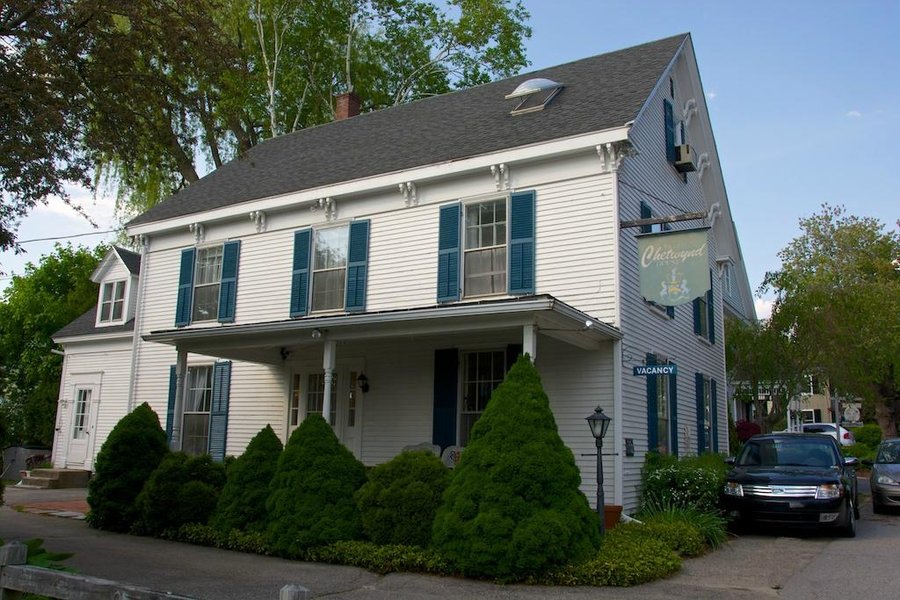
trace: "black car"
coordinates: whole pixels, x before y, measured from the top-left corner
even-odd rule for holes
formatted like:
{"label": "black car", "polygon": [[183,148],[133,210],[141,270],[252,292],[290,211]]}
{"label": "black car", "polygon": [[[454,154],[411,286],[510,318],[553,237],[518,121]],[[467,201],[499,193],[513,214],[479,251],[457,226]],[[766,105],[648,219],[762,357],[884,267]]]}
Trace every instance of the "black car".
{"label": "black car", "polygon": [[775,525],[821,528],[835,528],[848,537],[854,537],[859,514],[855,468],[858,459],[843,457],[834,438],[825,434],[779,433],[754,436],[747,441],[738,456],[727,460],[733,467],[726,477],[726,482],[721,497],[723,507],[739,526],[745,527],[750,524]]}

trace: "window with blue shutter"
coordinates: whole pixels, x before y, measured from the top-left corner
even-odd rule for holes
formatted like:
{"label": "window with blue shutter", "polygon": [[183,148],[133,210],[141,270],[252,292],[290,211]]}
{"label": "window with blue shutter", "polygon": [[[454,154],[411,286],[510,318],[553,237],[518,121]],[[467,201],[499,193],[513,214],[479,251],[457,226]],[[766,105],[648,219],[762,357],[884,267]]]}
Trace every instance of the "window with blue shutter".
{"label": "window with blue shutter", "polygon": [[347,272],[347,285],[345,299],[345,309],[349,312],[359,312],[365,310],[366,298],[368,253],[370,220],[353,221],[349,227],[349,242]]}
{"label": "window with blue shutter", "polygon": [[708,322],[708,339],[710,343],[715,344],[716,335],[715,334],[715,310],[714,299],[713,276],[711,269],[710,271],[710,288],[707,294],[707,308],[708,314],[707,318]]}
{"label": "window with blue shutter", "polygon": [[171,443],[174,421],[174,410],[177,385],[177,373],[175,365],[171,365],[169,377],[168,399],[166,417],[166,430],[167,443]]}
{"label": "window with blue shutter", "polygon": [[183,249],[181,256],[179,280],[178,286],[175,323],[175,327],[182,327],[190,324],[191,320],[193,293],[193,278],[195,258],[195,248]]}
{"label": "window with blue shutter", "polygon": [[677,375],[671,375],[669,376],[663,376],[665,383],[668,386],[671,441],[671,452],[673,456],[679,456],[678,426],[677,417],[678,417],[677,390]]}
{"label": "window with blue shutter", "polygon": [[223,244],[223,254],[221,283],[219,291],[218,321],[222,323],[230,323],[235,321],[237,281],[241,241],[231,241]]}
{"label": "window with blue shutter", "polygon": [[697,335],[706,339],[711,343],[715,344],[715,318],[712,271],[710,271],[710,289],[702,296],[693,300],[694,332]]}
{"label": "window with blue shutter", "polygon": [[458,300],[460,295],[459,282],[460,238],[461,203],[455,203],[441,207],[439,217],[438,264],[437,299],[439,303],[452,302]]}
{"label": "window with blue shutter", "polygon": [[705,379],[702,373],[697,372],[695,376],[696,415],[697,431],[697,449],[698,453],[705,452],[707,448],[705,414],[706,414],[705,395]]}
{"label": "window with blue shutter", "polygon": [[442,451],[448,446],[456,445],[456,417],[458,402],[458,383],[459,379],[458,366],[459,353],[456,348],[435,350],[433,402],[433,444],[440,446]]}
{"label": "window with blue shutter", "polygon": [[[658,404],[657,376],[646,376],[647,421],[648,451],[658,451],[659,444],[658,425]],[[652,354],[646,354],[646,365],[656,365],[656,356]]]}
{"label": "window with blue shutter", "polygon": [[222,462],[225,457],[228,421],[228,408],[229,404],[231,371],[232,362],[215,362],[213,370],[212,398],[209,419],[209,453],[214,461]]}
{"label": "window with blue shutter", "polygon": [[510,201],[509,279],[509,287],[508,291],[510,295],[521,295],[534,294],[535,287],[535,193],[531,191],[512,194]]}
{"label": "window with blue shutter", "polygon": [[710,379],[710,405],[712,440],[711,446],[712,452],[719,452],[718,418],[717,397],[717,387],[715,379]]}
{"label": "window with blue shutter", "polygon": [[674,163],[676,159],[675,138],[675,124],[673,106],[669,100],[664,99],[664,117],[666,158],[669,163]]}
{"label": "window with blue shutter", "polygon": [[310,271],[310,261],[311,229],[307,229],[295,232],[294,241],[290,304],[290,317],[305,316],[308,312],[309,279]]}

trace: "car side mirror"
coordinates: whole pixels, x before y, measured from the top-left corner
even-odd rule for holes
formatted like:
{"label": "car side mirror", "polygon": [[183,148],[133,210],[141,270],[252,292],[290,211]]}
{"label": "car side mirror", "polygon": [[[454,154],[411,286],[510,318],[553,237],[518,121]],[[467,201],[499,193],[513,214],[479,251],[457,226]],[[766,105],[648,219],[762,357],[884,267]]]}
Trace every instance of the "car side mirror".
{"label": "car side mirror", "polygon": [[845,457],[844,460],[844,465],[846,466],[855,467],[859,465],[859,460],[855,457]]}
{"label": "car side mirror", "polygon": [[733,456],[729,457],[726,457],[724,461],[726,465],[730,465],[731,466],[735,465],[737,459]]}

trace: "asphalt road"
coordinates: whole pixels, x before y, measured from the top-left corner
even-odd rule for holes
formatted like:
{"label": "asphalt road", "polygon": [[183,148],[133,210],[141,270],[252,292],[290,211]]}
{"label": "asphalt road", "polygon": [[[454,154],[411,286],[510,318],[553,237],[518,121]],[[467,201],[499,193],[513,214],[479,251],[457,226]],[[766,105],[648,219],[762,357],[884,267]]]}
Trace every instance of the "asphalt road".
{"label": "asphalt road", "polygon": [[[865,503],[856,539],[792,535],[765,532],[732,539],[723,548],[698,559],[686,560],[682,571],[672,578],[633,588],[557,588],[497,585],[461,579],[403,574],[379,576],[360,569],[282,560],[93,530],[82,521],[17,512],[8,507],[0,508],[0,537],[6,540],[42,537],[48,550],[76,553],[67,563],[81,573],[210,600],[275,600],[282,585],[301,584],[312,592],[311,596],[342,600],[497,599],[599,599],[616,598],[649,600],[679,598],[695,600],[712,599],[786,598],[790,600],[836,598],[896,599],[896,580],[900,565],[900,514],[872,516],[870,503]],[[54,499],[47,494],[7,488],[6,504]]]}

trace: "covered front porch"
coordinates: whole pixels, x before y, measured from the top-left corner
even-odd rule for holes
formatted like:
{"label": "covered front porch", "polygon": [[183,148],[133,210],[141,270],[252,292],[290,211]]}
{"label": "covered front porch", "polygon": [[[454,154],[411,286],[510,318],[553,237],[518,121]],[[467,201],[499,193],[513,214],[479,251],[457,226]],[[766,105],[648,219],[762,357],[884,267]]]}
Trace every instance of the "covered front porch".
{"label": "covered front porch", "polygon": [[[594,441],[584,420],[598,404],[614,419],[604,456],[607,498],[621,505],[621,371],[620,331],[550,296],[536,296],[373,313],[326,315],[276,322],[151,332],[144,340],[171,345],[177,350],[175,397],[171,431],[173,447],[180,448],[189,357],[198,355],[265,366],[283,391],[278,410],[283,420],[270,424],[285,441],[306,415],[315,412],[326,415],[342,442],[367,465],[384,463],[410,445],[465,446],[470,431],[492,392],[520,352],[530,356],[539,370],[561,434],[582,470],[582,488],[591,500],[596,489]],[[239,454],[249,439],[240,442],[235,435],[241,416],[264,400],[236,382],[242,371],[234,370],[228,407],[229,454]]]}

